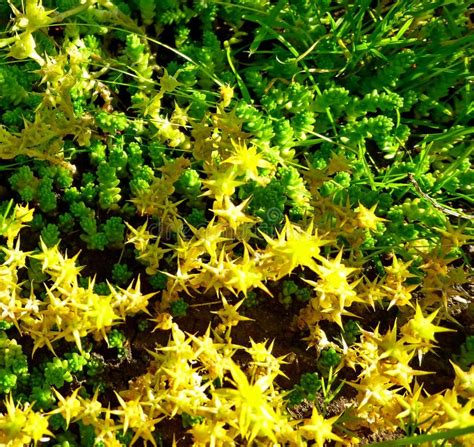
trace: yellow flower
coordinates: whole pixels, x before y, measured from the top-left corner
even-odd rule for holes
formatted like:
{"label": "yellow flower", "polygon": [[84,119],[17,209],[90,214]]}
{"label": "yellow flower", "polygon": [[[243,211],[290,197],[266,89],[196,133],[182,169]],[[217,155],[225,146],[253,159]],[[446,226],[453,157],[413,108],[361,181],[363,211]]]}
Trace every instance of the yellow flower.
{"label": "yellow flower", "polygon": [[221,319],[222,323],[225,327],[230,328],[237,325],[241,321],[253,321],[250,318],[242,316],[238,313],[238,309],[239,309],[245,300],[242,300],[234,305],[229,304],[224,296],[222,296],[223,309],[211,312],[218,315]]}
{"label": "yellow flower", "polygon": [[24,206],[19,205],[15,205],[14,211],[12,216],[6,217],[10,210],[12,205],[13,201],[10,201],[4,216],[0,216],[0,235],[1,235],[7,238],[7,247],[12,248],[15,239],[18,235],[21,229],[25,226],[24,223],[30,222],[33,218],[34,209],[29,209],[28,205]]}
{"label": "yellow flower", "polygon": [[111,413],[120,416],[121,420],[123,423],[123,432],[126,432],[130,427],[135,433],[131,443],[132,444],[140,438],[151,442],[155,446],[157,445],[152,433],[154,431],[154,427],[158,422],[164,418],[152,419],[144,409],[145,404],[138,400],[130,400],[126,401],[115,391],[116,396],[121,408],[116,410],[112,410]]}
{"label": "yellow flower", "polygon": [[417,276],[409,272],[409,268],[413,262],[413,260],[409,261],[405,263],[401,262],[394,254],[392,260],[392,265],[385,267],[385,271],[387,272],[388,276],[388,283],[395,281],[401,283],[405,281],[406,279],[415,277]]}
{"label": "yellow flower", "polygon": [[243,258],[238,262],[228,263],[228,277],[225,283],[226,288],[232,291],[236,295],[241,292],[247,297],[247,290],[257,287],[263,290],[271,296],[271,293],[262,281],[264,280],[264,274],[260,268],[256,265],[256,261],[254,259],[250,259],[249,253],[247,248],[245,246]]}
{"label": "yellow flower", "polygon": [[396,305],[399,307],[404,306],[408,306],[413,307],[413,304],[411,302],[412,298],[412,294],[411,292],[418,288],[418,284],[409,285],[405,285],[399,282],[395,283],[397,284],[392,284],[383,286],[383,289],[387,291],[390,299],[391,299],[387,309],[389,309]]}
{"label": "yellow flower", "polygon": [[[381,351],[380,359],[393,359],[397,361],[402,361],[406,358],[405,354],[409,351],[413,351],[405,344],[403,339],[397,339],[397,320],[395,320],[393,327],[386,332],[382,337],[378,331],[378,325],[373,335],[373,340],[377,343]],[[368,333],[364,332],[369,337]]]}
{"label": "yellow flower", "polygon": [[11,38],[0,39],[0,48],[11,44],[9,55],[17,59],[25,59],[30,57],[36,60],[40,65],[44,65],[44,60],[35,50],[36,44],[33,35],[34,32],[41,28],[48,27],[55,19],[49,16],[55,11],[51,10],[45,10],[40,0],[26,0],[26,4],[23,12],[19,11],[16,7],[11,4],[10,5],[15,15],[15,22],[11,30],[16,32],[20,30],[23,31]]}
{"label": "yellow flower", "polygon": [[16,240],[15,248],[11,247],[12,248],[1,247],[6,256],[3,264],[6,266],[11,264],[11,268],[17,270],[26,266],[26,258],[33,252],[25,252],[20,249],[20,236]]}
{"label": "yellow flower", "polygon": [[236,231],[239,226],[245,223],[253,223],[257,222],[257,218],[250,217],[243,212],[243,210],[247,205],[250,199],[246,199],[237,206],[232,203],[228,196],[224,196],[224,203],[217,201],[214,202],[213,213],[218,216],[224,218],[228,223],[231,229]]}
{"label": "yellow flower", "polygon": [[333,425],[340,416],[335,416],[331,418],[327,419],[320,415],[315,407],[313,407],[312,415],[310,419],[305,419],[304,425],[299,428],[305,438],[309,440],[316,440],[316,447],[323,447],[326,445],[326,441],[332,440],[341,442],[344,440],[333,432]]}
{"label": "yellow flower", "polygon": [[127,289],[119,288],[116,291],[109,283],[109,287],[112,292],[111,296],[115,299],[114,308],[118,308],[118,312],[121,318],[124,318],[128,315],[133,315],[139,312],[143,312],[150,314],[147,308],[150,299],[158,293],[156,292],[152,292],[144,295],[141,291],[141,281],[139,275],[135,280],[130,283]]}
{"label": "yellow flower", "polygon": [[398,361],[394,362],[389,360],[381,363],[381,370],[385,376],[389,377],[392,383],[403,386],[406,390],[410,390],[410,384],[415,376],[420,375],[432,374],[431,372],[425,371],[416,370],[409,366],[409,363],[413,357],[413,355],[409,353],[404,353],[399,356]]}
{"label": "yellow flower", "polygon": [[169,330],[171,329],[173,324],[173,320],[172,315],[166,312],[159,312],[155,318],[153,319],[149,319],[149,321],[156,323],[154,329],[151,331],[154,332],[158,329],[163,330]]}
{"label": "yellow flower", "polygon": [[43,442],[49,440],[48,436],[52,436],[52,434],[48,429],[48,416],[33,411],[31,406],[27,403],[23,408],[16,406],[11,395],[4,402],[6,413],[0,413],[0,445],[7,447],[13,447],[33,444],[36,446],[38,442]]}
{"label": "yellow flower", "polygon": [[398,402],[404,409],[397,416],[397,418],[402,420],[406,419],[411,422],[411,421],[418,422],[419,418],[426,412],[424,407],[425,407],[421,394],[423,387],[416,382],[412,393],[411,391],[408,396],[400,396],[399,394],[395,394],[395,397]]}
{"label": "yellow flower", "polygon": [[289,363],[284,360],[288,355],[284,355],[277,358],[272,353],[274,341],[273,340],[267,348],[266,341],[257,343],[251,338],[250,339],[251,347],[244,350],[251,355],[252,359],[250,371],[252,375],[257,375],[264,371],[269,375],[273,374],[277,375],[281,375],[286,378],[288,377],[281,371],[280,365]]}
{"label": "yellow flower", "polygon": [[225,196],[229,197],[233,195],[237,187],[242,185],[246,182],[235,180],[237,176],[237,172],[233,166],[222,172],[213,172],[209,174],[208,179],[201,182],[209,189],[201,196],[212,196],[218,201],[222,201]]}
{"label": "yellow flower", "polygon": [[57,390],[53,388],[55,394],[59,401],[57,409],[53,410],[50,414],[56,414],[58,413],[62,415],[66,422],[66,427],[68,427],[72,419],[76,418],[81,414],[82,410],[82,406],[80,401],[77,396],[80,389],[80,387],[74,390],[72,394],[64,398]]}
{"label": "yellow flower", "polygon": [[450,361],[455,371],[454,389],[459,393],[459,395],[467,399],[474,399],[474,364],[467,372],[462,370],[459,366]]}
{"label": "yellow flower", "polygon": [[46,10],[43,6],[41,0],[26,0],[23,12],[19,11],[16,7],[12,6],[12,9],[16,17],[15,20],[14,30],[23,29],[29,32],[33,32],[43,27],[47,27],[54,22],[54,18],[49,16],[54,13],[54,10]]}
{"label": "yellow flower", "polygon": [[377,278],[372,281],[370,281],[367,277],[363,277],[363,283],[359,287],[359,295],[365,303],[371,306],[374,311],[375,309],[375,302],[379,303],[387,296],[387,292],[383,289],[381,281]]}
{"label": "yellow flower", "polygon": [[441,401],[445,411],[447,415],[450,419],[450,421],[442,425],[439,429],[444,429],[465,428],[474,426],[474,400],[471,399],[466,402],[464,406],[458,403],[455,407],[449,403],[445,401]]}
{"label": "yellow flower", "polygon": [[77,266],[76,262],[80,252],[71,258],[64,255],[59,251],[58,244],[53,247],[47,247],[41,239],[41,253],[30,256],[43,262],[42,263],[42,271],[50,275],[54,281],[54,285],[50,288],[53,290],[62,287],[70,288],[77,285],[78,277],[79,274],[83,268],[82,266]]}
{"label": "yellow flower", "polygon": [[105,410],[105,415],[104,419],[101,419],[99,424],[95,425],[96,431],[96,441],[103,441],[107,447],[116,447],[115,439],[116,441],[115,433],[119,428],[112,417],[112,412],[109,408]]}
{"label": "yellow flower", "polygon": [[230,446],[234,445],[232,437],[228,435],[231,431],[225,428],[226,422],[220,421],[212,421],[206,420],[201,423],[193,425],[188,431],[193,437],[194,442],[193,447],[221,446],[226,445]]}
{"label": "yellow flower", "polygon": [[342,249],[334,260],[321,259],[322,263],[321,265],[317,265],[315,270],[321,278],[318,282],[304,280],[323,295],[332,294],[338,298],[340,308],[348,307],[355,301],[362,301],[357,298],[357,294],[354,289],[361,280],[357,280],[349,284],[348,277],[353,273],[359,269],[355,268],[347,267],[341,262],[342,256]]}
{"label": "yellow flower", "polygon": [[44,272],[57,266],[61,263],[62,259],[62,255],[60,253],[58,249],[58,244],[52,247],[48,247],[40,238],[40,243],[41,253],[33,255],[31,257],[42,261],[42,271]]}
{"label": "yellow flower", "polygon": [[347,172],[352,173],[352,168],[350,167],[350,163],[347,158],[343,155],[332,153],[331,159],[329,164],[327,168],[327,172],[330,176],[338,172]]}
{"label": "yellow flower", "polygon": [[224,107],[228,107],[234,95],[234,88],[226,84],[220,87],[220,95],[222,100],[220,104]]}
{"label": "yellow flower", "polygon": [[359,390],[356,400],[358,401],[358,411],[361,412],[368,407],[375,405],[381,407],[387,407],[394,403],[394,396],[400,388],[393,389],[394,385],[389,378],[375,373],[360,381],[360,383],[350,383],[351,386]]}
{"label": "yellow flower", "polygon": [[[42,347],[46,345],[51,352],[56,355],[51,341],[57,333],[57,332],[51,330],[48,322],[45,323],[46,318],[42,317],[41,319],[33,322],[32,327],[25,327],[27,333],[33,337],[34,343],[32,350],[32,357],[33,357],[37,349]],[[82,349],[78,346],[80,351]],[[27,325],[30,326],[30,324]]]}
{"label": "yellow flower", "polygon": [[103,408],[101,403],[98,399],[99,392],[99,388],[97,388],[93,396],[89,399],[83,398],[79,396],[82,408],[81,422],[87,425],[100,425],[101,421],[99,418],[100,414],[105,411]]}
{"label": "yellow flower", "polygon": [[378,204],[376,204],[369,209],[365,208],[359,201],[359,206],[357,210],[356,221],[359,227],[366,228],[375,231],[377,228],[377,223],[387,221],[386,219],[375,216],[375,210]]}
{"label": "yellow flower", "polygon": [[203,368],[212,380],[218,378],[222,380],[225,373],[225,366],[223,360],[223,355],[222,351],[226,345],[223,343],[216,343],[210,335],[211,329],[209,325],[204,335],[200,336],[196,336],[190,333],[188,338],[192,340],[195,358],[202,362]]}
{"label": "yellow flower", "polygon": [[234,149],[231,156],[221,163],[229,163],[239,168],[239,174],[243,175],[246,180],[253,180],[257,181],[259,179],[258,168],[268,169],[272,167],[271,163],[264,159],[263,155],[257,152],[257,148],[255,145],[248,148],[245,142],[236,143],[232,140],[232,145]]}
{"label": "yellow flower", "polygon": [[141,226],[136,229],[126,222],[125,223],[131,233],[127,238],[127,243],[131,243],[134,245],[135,249],[142,253],[147,247],[152,240],[156,239],[156,236],[152,235],[147,229],[148,222],[146,222]]}
{"label": "yellow flower", "polygon": [[212,286],[217,294],[220,289],[224,287],[227,279],[229,261],[228,258],[225,247],[222,247],[217,258],[211,259],[209,263],[201,263],[201,274],[199,280],[199,286],[205,287],[205,292],[207,292]]}
{"label": "yellow flower", "polygon": [[277,444],[276,433],[276,428],[282,423],[288,424],[287,417],[283,414],[277,412],[273,404],[277,404],[277,398],[273,393],[271,387],[274,377],[272,376],[260,376],[255,383],[250,382],[242,370],[232,360],[228,359],[228,368],[232,376],[232,382],[236,388],[221,388],[214,391],[213,394],[218,397],[232,402],[235,407],[235,422],[231,418],[228,422],[239,430],[241,436],[249,443],[245,445],[252,445],[253,440],[257,437],[265,437]]}
{"label": "yellow flower", "polygon": [[160,247],[160,241],[161,237],[159,235],[152,243],[148,244],[146,248],[135,258],[147,265],[146,270],[147,275],[153,275],[157,273],[159,269],[159,262],[163,259],[164,255],[171,250]]}
{"label": "yellow flower", "polygon": [[312,220],[305,230],[293,223],[286,217],[285,225],[279,234],[277,240],[272,239],[268,235],[261,233],[268,244],[266,251],[266,256],[270,263],[269,267],[274,271],[275,280],[282,278],[293,271],[296,267],[300,266],[307,267],[316,272],[318,271],[318,267],[314,259],[322,259],[320,255],[320,247],[325,245],[332,241],[322,239],[314,228],[314,223]]}
{"label": "yellow flower", "polygon": [[117,323],[120,318],[120,316],[116,314],[112,303],[113,299],[113,295],[103,296],[96,295],[88,304],[88,306],[85,317],[90,321],[90,326],[96,333],[100,333],[105,340],[108,341],[106,329],[108,329],[113,325]]}
{"label": "yellow flower", "polygon": [[[215,259],[218,245],[224,242],[231,240],[230,238],[222,236],[227,228],[224,225],[220,223],[215,224],[215,217],[213,217],[206,227],[200,228],[198,229],[187,223],[193,234],[193,238],[188,247],[194,246],[195,247],[201,247],[210,255],[211,259]],[[186,253],[185,251],[182,257],[186,258]]]}
{"label": "yellow flower", "polygon": [[418,303],[416,305],[415,314],[405,325],[401,327],[400,331],[403,335],[403,339],[408,343],[418,346],[418,354],[421,362],[422,355],[430,350],[434,346],[435,338],[435,334],[439,332],[444,332],[453,331],[452,329],[444,328],[436,325],[432,323],[439,311],[439,308],[429,315],[425,317]]}

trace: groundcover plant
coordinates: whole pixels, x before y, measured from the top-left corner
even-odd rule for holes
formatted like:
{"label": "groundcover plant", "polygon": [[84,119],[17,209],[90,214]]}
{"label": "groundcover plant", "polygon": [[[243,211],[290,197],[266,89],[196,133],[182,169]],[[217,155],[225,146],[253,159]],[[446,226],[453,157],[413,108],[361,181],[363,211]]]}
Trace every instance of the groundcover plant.
{"label": "groundcover plant", "polygon": [[0,439],[1,446],[349,446],[474,446],[474,305],[472,301],[473,173],[471,166],[474,109],[472,77],[473,11],[469,1],[457,0],[129,0],[0,0]]}

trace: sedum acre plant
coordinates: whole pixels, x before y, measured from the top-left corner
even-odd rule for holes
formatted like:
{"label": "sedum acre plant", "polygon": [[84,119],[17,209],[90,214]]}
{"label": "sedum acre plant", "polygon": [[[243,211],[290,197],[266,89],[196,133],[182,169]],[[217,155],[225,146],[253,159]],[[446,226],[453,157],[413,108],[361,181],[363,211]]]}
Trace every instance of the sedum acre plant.
{"label": "sedum acre plant", "polygon": [[5,173],[0,182],[0,444],[10,447],[41,445],[54,447],[131,446],[396,446],[469,447],[473,445],[472,250],[472,10],[465,0],[386,2],[283,0],[231,0],[227,2],[199,0],[0,0],[0,167]]}

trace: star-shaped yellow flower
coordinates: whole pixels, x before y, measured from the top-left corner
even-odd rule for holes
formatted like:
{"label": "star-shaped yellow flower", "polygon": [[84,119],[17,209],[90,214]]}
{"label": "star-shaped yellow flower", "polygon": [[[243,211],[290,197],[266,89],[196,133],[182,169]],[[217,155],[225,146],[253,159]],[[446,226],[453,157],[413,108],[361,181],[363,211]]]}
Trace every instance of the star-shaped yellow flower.
{"label": "star-shaped yellow flower", "polygon": [[238,310],[241,306],[245,300],[242,300],[234,305],[229,304],[224,296],[222,296],[223,309],[211,312],[218,315],[221,320],[223,325],[229,328],[237,325],[241,321],[252,321],[252,319],[239,314]]}
{"label": "star-shaped yellow flower", "polygon": [[243,257],[237,262],[228,263],[228,272],[229,270],[228,278],[226,282],[226,287],[232,291],[236,295],[241,292],[247,297],[247,291],[255,287],[258,287],[263,290],[271,296],[271,293],[262,281],[264,280],[264,274],[256,263],[254,259],[250,259],[249,252],[245,246]]}
{"label": "star-shaped yellow flower", "polygon": [[66,427],[68,427],[72,419],[76,418],[80,414],[82,410],[82,406],[80,401],[77,396],[80,389],[80,387],[74,390],[71,395],[65,397],[60,394],[57,390],[53,388],[55,394],[59,401],[57,409],[49,413],[54,414],[58,413],[62,415],[66,422]]}
{"label": "star-shaped yellow flower", "polygon": [[225,196],[223,202],[224,203],[216,201],[214,204],[214,208],[213,210],[214,214],[225,219],[233,230],[236,231],[238,227],[242,224],[247,223],[254,223],[258,220],[249,216],[244,213],[243,210],[247,205],[250,199],[251,198],[246,199],[237,206],[233,204],[228,196]]}
{"label": "star-shaped yellow flower", "polygon": [[232,140],[231,142],[234,149],[230,157],[223,161],[223,163],[228,163],[238,167],[239,173],[245,176],[246,179],[257,180],[259,176],[258,173],[258,168],[271,168],[272,164],[265,160],[262,154],[257,152],[257,147],[255,146],[247,147],[245,141],[237,143]]}
{"label": "star-shaped yellow flower", "polygon": [[464,371],[457,365],[451,361],[450,361],[455,371],[454,387],[459,394],[461,396],[467,399],[474,399],[474,364],[469,371]]}
{"label": "star-shaped yellow flower", "polygon": [[418,302],[415,309],[415,315],[403,326],[402,326],[400,331],[403,335],[404,340],[409,343],[417,345],[424,345],[431,348],[436,340],[434,335],[439,332],[444,332],[453,331],[452,329],[444,328],[436,325],[432,323],[439,311],[439,308],[429,315],[425,317]]}
{"label": "star-shaped yellow flower", "polygon": [[340,416],[339,415],[328,419],[326,419],[318,413],[317,409],[314,406],[311,418],[305,420],[305,424],[300,429],[304,437],[309,440],[316,440],[316,447],[324,447],[326,442],[327,441],[332,440],[342,442],[344,440],[333,432],[333,425]]}
{"label": "star-shaped yellow flower", "polygon": [[465,428],[474,426],[474,417],[473,413],[474,407],[474,400],[472,399],[467,401],[463,407],[458,401],[458,405],[454,407],[449,403],[443,400],[441,402],[447,415],[451,420],[438,428],[443,429]]}
{"label": "star-shaped yellow flower", "polygon": [[369,209],[368,209],[363,205],[359,201],[359,206],[357,210],[356,221],[359,227],[366,228],[373,231],[377,230],[377,223],[386,221],[386,219],[375,216],[375,211],[378,204],[376,204]]}
{"label": "star-shaped yellow flower", "polygon": [[271,262],[277,270],[274,280],[280,279],[293,271],[296,267],[300,266],[307,267],[318,273],[318,267],[314,259],[322,259],[320,255],[320,247],[325,245],[332,241],[322,239],[318,234],[317,229],[314,229],[314,223],[312,220],[305,230],[293,223],[286,216],[286,221],[284,226],[276,240],[272,239],[267,234],[261,233],[268,244],[266,251],[266,257],[270,258]]}
{"label": "star-shaped yellow flower", "polygon": [[236,179],[237,174],[236,172],[236,168],[232,166],[225,171],[221,172],[213,172],[208,175],[209,180],[203,180],[203,184],[209,189],[201,195],[204,196],[213,196],[218,201],[222,201],[225,196],[229,197],[233,195],[237,187],[243,185],[245,182]]}

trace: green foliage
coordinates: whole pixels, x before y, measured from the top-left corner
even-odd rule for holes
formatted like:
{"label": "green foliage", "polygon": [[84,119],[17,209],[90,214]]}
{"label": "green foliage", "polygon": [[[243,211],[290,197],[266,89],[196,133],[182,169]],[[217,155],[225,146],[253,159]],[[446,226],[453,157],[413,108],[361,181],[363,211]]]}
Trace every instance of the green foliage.
{"label": "green foliage", "polygon": [[104,371],[105,367],[105,363],[104,360],[101,356],[95,355],[91,355],[87,362],[86,368],[88,377],[93,377],[98,376]]}
{"label": "green foliage", "polygon": [[313,401],[316,399],[317,394],[321,389],[321,380],[317,373],[307,373],[302,375],[300,379],[299,384],[295,385],[291,391],[287,395],[288,406],[293,407],[302,403],[304,400]]}
{"label": "green foliage", "polygon": [[87,425],[81,422],[78,422],[80,436],[81,446],[88,447],[93,447],[96,445],[104,444],[102,443],[96,443],[96,436],[94,428],[92,425]]}
{"label": "green foliage", "polygon": [[459,354],[455,356],[456,363],[460,365],[463,369],[468,370],[470,366],[474,364],[474,336],[467,336],[465,341],[461,345]]}
{"label": "green foliage", "polygon": [[166,147],[160,143],[155,141],[151,141],[147,149],[148,155],[151,160],[153,167],[158,168],[162,166],[166,157]]}
{"label": "green foliage", "polygon": [[183,428],[188,428],[201,423],[206,419],[202,416],[193,416],[187,413],[183,413],[181,414],[182,424]]}
{"label": "green foliage", "polygon": [[112,279],[118,284],[122,286],[123,286],[130,282],[131,277],[132,278],[133,274],[134,273],[129,270],[129,268],[127,264],[125,264],[118,263],[113,265],[112,270]]}
{"label": "green foliage", "polygon": [[111,293],[110,288],[106,282],[98,282],[94,284],[94,292],[99,295],[108,295]]}
{"label": "green foliage", "polygon": [[170,305],[170,311],[172,316],[175,317],[183,317],[187,315],[187,313],[189,305],[182,299],[177,299],[179,300],[173,301]]}
{"label": "green foliage", "polygon": [[102,225],[102,231],[104,232],[108,242],[110,246],[114,245],[118,245],[120,246],[123,242],[124,238],[125,226],[121,217],[115,216],[110,218]]}
{"label": "green foliage", "polygon": [[191,204],[195,203],[199,200],[197,196],[201,194],[201,189],[202,183],[199,174],[196,170],[192,169],[186,169],[181,175],[174,185],[177,192],[185,196],[189,200]]}
{"label": "green foliage", "polygon": [[51,386],[47,385],[41,386],[33,386],[29,398],[30,400],[35,402],[35,408],[38,408],[42,410],[48,410],[52,408],[56,402],[56,399],[52,391]]}
{"label": "green foliage", "polygon": [[70,233],[74,227],[75,223],[74,218],[71,213],[66,212],[58,216],[58,226],[62,232],[66,233]]}
{"label": "green foliage", "polygon": [[251,291],[247,293],[247,297],[244,298],[244,306],[247,308],[251,308],[257,306],[260,302],[259,298],[256,292],[252,291]]}
{"label": "green foliage", "polygon": [[49,247],[52,247],[58,243],[60,238],[60,232],[58,226],[54,224],[49,224],[45,226],[41,232],[41,238],[45,245]]}
{"label": "green foliage", "polygon": [[82,371],[84,367],[87,363],[90,356],[87,352],[82,354],[75,352],[67,353],[64,356],[68,363],[68,367],[71,372],[76,373]]}
{"label": "green foliage", "polygon": [[346,320],[348,321],[344,323],[343,329],[343,333],[342,334],[345,341],[349,346],[355,343],[358,339],[361,333],[361,330],[359,324],[354,320]]}
{"label": "green foliage", "polygon": [[116,169],[105,161],[98,166],[97,172],[99,195],[99,203],[102,209],[117,209],[117,204],[121,198],[120,194],[121,190],[119,186],[120,180],[117,178]]}
{"label": "green foliage", "polygon": [[105,132],[112,133],[125,130],[128,126],[128,122],[127,118],[125,114],[121,112],[116,112],[108,113],[104,111],[96,113],[95,117],[97,125]]}
{"label": "green foliage", "polygon": [[132,175],[136,175],[140,173],[144,166],[143,151],[141,145],[136,142],[132,142],[126,147],[126,151],[128,156],[128,161],[129,169]]}
{"label": "green foliage", "polygon": [[140,320],[138,323],[138,329],[140,332],[144,332],[147,331],[150,325],[149,321],[147,320]]}
{"label": "green foliage", "polygon": [[6,320],[0,320],[0,331],[5,331],[9,329],[13,326],[13,323]]}
{"label": "green foliage", "polygon": [[341,356],[334,348],[330,347],[321,351],[320,356],[317,362],[318,367],[324,376],[326,376],[329,370],[337,367],[341,361]]}
{"label": "green foliage", "polygon": [[133,440],[134,434],[132,430],[128,430],[124,433],[120,431],[119,431],[116,435],[117,440],[120,441],[123,446],[129,446]]}
{"label": "green foliage", "polygon": [[33,172],[29,166],[25,165],[20,167],[15,174],[12,174],[9,179],[12,189],[18,192],[22,200],[29,202],[33,200],[37,197],[37,192],[39,181],[35,176]]}
{"label": "green foliage", "polygon": [[121,331],[117,329],[113,329],[109,332],[108,337],[108,344],[110,348],[114,348],[117,349],[118,354],[118,358],[124,357],[125,353],[125,349],[124,344],[126,340],[125,334]]}
{"label": "green foliage", "polygon": [[89,157],[92,163],[96,164],[94,165],[98,165],[102,162],[105,162],[106,158],[106,146],[98,140],[93,140],[89,146],[88,151]]}
{"label": "green foliage", "polygon": [[46,363],[44,371],[44,377],[47,384],[60,388],[64,385],[65,382],[72,382],[73,378],[70,370],[69,365],[67,360],[62,360],[58,358],[55,358],[51,361]]}
{"label": "green foliage", "polygon": [[16,388],[18,381],[25,377],[28,373],[28,361],[27,357],[23,352],[22,346],[14,339],[9,338],[5,332],[0,331],[0,393],[7,394]]}
{"label": "green foliage", "polygon": [[[57,431],[61,430],[62,431],[66,431],[67,429],[67,423],[64,417],[60,414],[53,414],[48,420],[49,425],[51,429]],[[69,442],[68,444],[65,445],[69,445]]]}
{"label": "green foliage", "polygon": [[168,276],[161,272],[159,272],[154,275],[150,277],[149,278],[148,280],[152,288],[156,290],[161,290],[165,289],[168,281]]}
{"label": "green foliage", "polygon": [[[128,34],[126,37],[126,44],[124,54],[130,67],[132,67],[138,76],[137,82],[139,86],[145,84],[150,85],[150,81],[152,76],[153,70],[152,66],[150,66],[150,54],[141,38],[135,34]],[[153,18],[154,14],[154,2],[146,2],[150,6],[142,17],[147,22]],[[126,129],[126,126],[121,129],[120,130]]]}
{"label": "green foliage", "polygon": [[249,204],[249,211],[254,215],[262,220],[259,228],[267,234],[274,234],[275,229],[278,229],[284,218],[285,207],[287,202],[287,198],[285,188],[278,180],[274,178],[265,186],[260,186],[255,182],[250,182],[244,187],[240,189],[239,196],[242,198],[252,197],[252,200]]}
{"label": "green foliage", "polygon": [[3,93],[0,97],[0,107],[5,110],[9,107],[12,106],[18,105],[26,101],[28,97],[28,92],[31,91],[33,77],[26,71],[22,69],[22,65],[18,64],[9,65],[1,64],[0,67],[0,89]]}
{"label": "green foliage", "polygon": [[202,210],[197,208],[193,208],[186,218],[186,221],[191,225],[196,228],[199,228],[207,226],[207,220],[205,216],[205,212]]}
{"label": "green foliage", "polygon": [[55,192],[53,190],[53,179],[49,177],[45,177],[40,180],[38,190],[38,197],[39,205],[40,209],[44,212],[49,212],[55,210],[57,206],[57,200]]}
{"label": "green foliage", "polygon": [[301,302],[307,302],[311,297],[311,292],[309,288],[300,286],[293,280],[284,280],[282,283],[282,288],[279,294],[279,301],[287,307],[292,303],[294,298]]}
{"label": "green foliage", "polygon": [[[33,171],[29,166],[25,165],[18,168],[17,172],[10,176],[9,181],[12,187],[12,189],[18,192],[22,200],[29,202],[34,201],[38,202],[41,210],[46,213],[55,210],[57,206],[57,199],[54,190],[54,180],[51,176],[51,171],[46,171],[43,176],[39,179],[35,176]],[[62,179],[66,182],[69,181]]]}
{"label": "green foliage", "polygon": [[280,167],[278,173],[280,177],[280,182],[288,198],[293,211],[299,210],[301,216],[310,209],[309,201],[311,196],[304,183],[299,172],[296,168],[289,166],[291,167]]}

